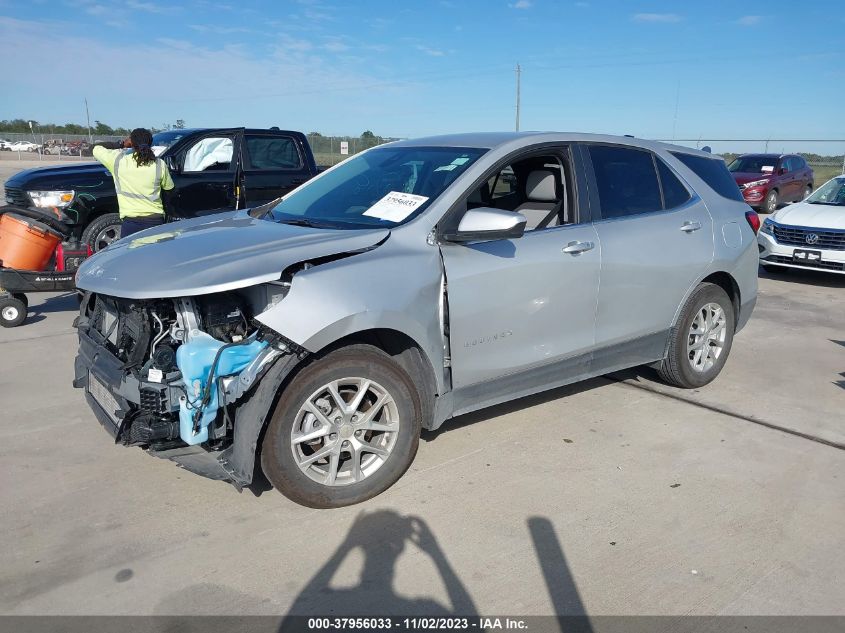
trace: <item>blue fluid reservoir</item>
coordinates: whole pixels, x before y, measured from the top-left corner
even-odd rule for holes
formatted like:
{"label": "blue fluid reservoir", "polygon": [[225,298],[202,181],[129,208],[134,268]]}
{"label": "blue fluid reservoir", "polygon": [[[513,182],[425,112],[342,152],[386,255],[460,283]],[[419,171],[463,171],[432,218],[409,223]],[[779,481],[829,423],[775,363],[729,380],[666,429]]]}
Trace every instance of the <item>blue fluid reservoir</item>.
{"label": "blue fluid reservoir", "polygon": [[208,440],[208,425],[215,419],[219,406],[217,378],[237,374],[247,367],[268,344],[263,341],[254,341],[229,347],[222,351],[216,367],[209,401],[202,411],[198,431],[194,433],[193,417],[201,402],[215,356],[224,343],[203,332],[195,332],[188,343],[183,344],[177,349],[176,358],[188,399],[180,401],[180,438],[189,445],[200,444]]}

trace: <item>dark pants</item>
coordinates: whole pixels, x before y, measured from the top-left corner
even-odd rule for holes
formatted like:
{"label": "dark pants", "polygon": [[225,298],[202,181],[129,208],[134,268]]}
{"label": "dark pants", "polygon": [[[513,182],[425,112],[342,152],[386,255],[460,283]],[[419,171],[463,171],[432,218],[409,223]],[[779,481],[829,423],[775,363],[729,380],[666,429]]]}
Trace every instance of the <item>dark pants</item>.
{"label": "dark pants", "polygon": [[127,218],[122,221],[121,228],[121,238],[123,238],[143,230],[163,224],[165,220],[163,214],[148,218]]}

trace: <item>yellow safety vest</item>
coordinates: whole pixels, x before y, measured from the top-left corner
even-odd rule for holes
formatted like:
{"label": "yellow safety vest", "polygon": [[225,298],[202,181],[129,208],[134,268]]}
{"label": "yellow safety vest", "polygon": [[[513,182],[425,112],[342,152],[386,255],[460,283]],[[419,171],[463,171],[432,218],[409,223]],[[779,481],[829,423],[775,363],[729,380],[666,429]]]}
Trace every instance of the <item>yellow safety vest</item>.
{"label": "yellow safety vest", "polygon": [[116,149],[112,150],[96,145],[93,150],[93,156],[107,168],[113,177],[119,205],[119,214],[122,219],[163,215],[164,209],[161,200],[161,191],[173,189],[174,185],[167,167],[161,159],[156,158],[154,162],[141,166],[137,165],[130,151]]}

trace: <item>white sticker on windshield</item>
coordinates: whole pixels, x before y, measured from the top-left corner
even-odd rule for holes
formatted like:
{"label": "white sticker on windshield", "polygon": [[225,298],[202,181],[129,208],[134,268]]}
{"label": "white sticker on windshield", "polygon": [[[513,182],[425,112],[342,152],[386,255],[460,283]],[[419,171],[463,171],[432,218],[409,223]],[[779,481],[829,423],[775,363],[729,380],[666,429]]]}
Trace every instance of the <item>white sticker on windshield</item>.
{"label": "white sticker on windshield", "polygon": [[413,211],[428,200],[428,197],[400,192],[391,191],[367,210],[363,215],[377,218],[394,222],[400,222],[410,215]]}
{"label": "white sticker on windshield", "polygon": [[465,164],[470,159],[467,157],[461,157],[454,159],[452,162],[453,165],[455,165],[459,166]]}
{"label": "white sticker on windshield", "polygon": [[761,169],[761,173],[771,173],[775,170],[773,166],[762,166]]}

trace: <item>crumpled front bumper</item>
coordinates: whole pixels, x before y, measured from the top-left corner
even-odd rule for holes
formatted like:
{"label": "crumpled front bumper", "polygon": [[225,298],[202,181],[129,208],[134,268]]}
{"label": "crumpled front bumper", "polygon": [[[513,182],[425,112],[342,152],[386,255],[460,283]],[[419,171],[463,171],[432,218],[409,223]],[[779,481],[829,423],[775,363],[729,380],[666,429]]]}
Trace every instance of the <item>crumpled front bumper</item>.
{"label": "crumpled front bumper", "polygon": [[[74,362],[74,387],[84,389],[86,401],[100,424],[117,443],[122,443],[123,434],[132,415],[137,409],[140,398],[140,386],[136,378],[123,370],[121,361],[84,329],[80,327],[78,353]],[[172,461],[184,469],[210,479],[226,481],[240,489],[245,482],[241,481],[224,466],[223,453],[207,451],[199,446],[184,446],[164,450],[146,449],[149,454]],[[101,401],[105,399],[101,392],[99,400],[92,392],[104,388],[118,406],[115,412],[106,411]],[[97,387],[92,389],[93,380],[97,382]]]}

